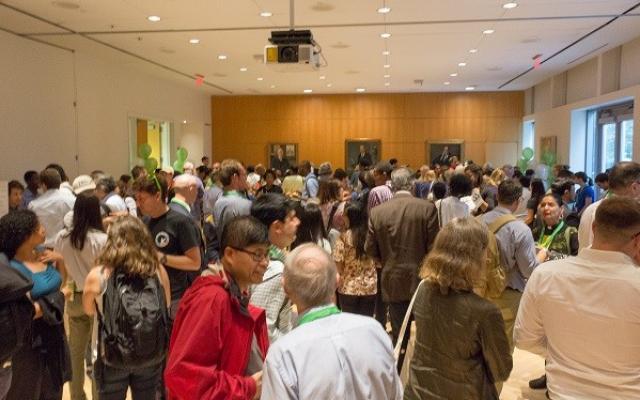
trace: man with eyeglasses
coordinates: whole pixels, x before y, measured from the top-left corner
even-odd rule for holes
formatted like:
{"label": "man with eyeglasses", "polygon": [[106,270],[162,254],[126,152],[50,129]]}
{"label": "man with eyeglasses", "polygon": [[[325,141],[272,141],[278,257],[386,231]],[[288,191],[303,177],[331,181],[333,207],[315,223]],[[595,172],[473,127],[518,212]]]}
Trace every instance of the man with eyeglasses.
{"label": "man with eyeglasses", "polygon": [[199,229],[190,217],[172,209],[166,203],[167,183],[163,177],[145,176],[135,181],[133,187],[138,208],[145,217],[144,220],[150,232],[158,251],[159,260],[165,267],[170,280],[171,296],[170,319],[173,320],[176,314],[180,300],[190,284],[190,273],[201,268],[200,234]]}
{"label": "man with eyeglasses", "polygon": [[546,357],[546,368],[548,397],[555,400],[582,399],[640,399],[640,358],[637,353],[640,346],[640,270],[636,261],[640,252],[640,202],[627,196],[615,196],[602,201],[596,211],[593,226],[593,242],[591,247],[580,250],[578,256],[544,263],[535,270],[528,281],[520,305],[515,326],[514,339],[517,347]]}
{"label": "man with eyeglasses", "polygon": [[173,329],[165,374],[165,382],[169,399],[230,399],[245,400],[258,399],[261,393],[262,379],[262,368],[269,344],[265,314],[264,310],[249,304],[249,286],[261,283],[268,264],[269,237],[266,226],[250,215],[232,218],[225,226],[221,240],[222,257],[217,267],[207,271],[192,284],[183,297]]}
{"label": "man with eyeglasses", "polygon": [[269,332],[270,343],[274,342],[293,328],[292,304],[286,295],[281,284],[285,258],[288,248],[295,239],[300,220],[296,217],[295,204],[281,194],[267,193],[256,200],[251,209],[251,214],[263,223],[268,228],[269,242],[269,264],[262,282],[251,289],[251,303],[266,310],[266,315]]}

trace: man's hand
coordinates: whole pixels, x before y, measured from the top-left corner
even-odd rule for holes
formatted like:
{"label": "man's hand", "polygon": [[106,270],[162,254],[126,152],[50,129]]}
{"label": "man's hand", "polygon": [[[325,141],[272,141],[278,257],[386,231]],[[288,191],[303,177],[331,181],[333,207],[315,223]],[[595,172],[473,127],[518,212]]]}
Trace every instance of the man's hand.
{"label": "man's hand", "polygon": [[262,378],[263,372],[261,371],[252,375],[251,378],[255,380],[256,384],[256,391],[254,395],[253,400],[257,400],[260,399],[262,387]]}

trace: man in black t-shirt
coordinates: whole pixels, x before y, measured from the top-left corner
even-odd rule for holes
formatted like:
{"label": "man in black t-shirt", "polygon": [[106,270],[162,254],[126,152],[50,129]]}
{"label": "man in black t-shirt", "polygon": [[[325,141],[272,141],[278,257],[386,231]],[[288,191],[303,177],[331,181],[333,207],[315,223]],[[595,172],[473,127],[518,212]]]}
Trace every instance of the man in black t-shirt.
{"label": "man in black t-shirt", "polygon": [[197,230],[192,228],[194,223],[190,217],[169,208],[165,201],[167,190],[166,181],[161,177],[151,177],[139,178],[134,184],[135,195],[139,210],[146,216],[145,220],[158,251],[159,260],[165,267],[169,276],[171,291],[171,303],[170,316],[172,320],[176,316],[179,301],[190,284],[189,272],[198,271],[201,267],[200,237]]}

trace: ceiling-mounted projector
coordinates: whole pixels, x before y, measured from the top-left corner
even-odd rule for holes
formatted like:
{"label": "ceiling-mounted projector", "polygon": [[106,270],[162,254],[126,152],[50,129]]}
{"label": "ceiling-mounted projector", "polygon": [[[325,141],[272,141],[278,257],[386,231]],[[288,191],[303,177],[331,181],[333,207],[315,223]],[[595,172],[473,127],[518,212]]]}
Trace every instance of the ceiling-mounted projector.
{"label": "ceiling-mounted projector", "polygon": [[281,64],[297,64],[308,65],[315,69],[320,67],[320,54],[321,50],[314,40],[310,30],[289,30],[287,31],[272,31],[269,40],[272,44],[265,46],[264,55],[264,61],[266,65]]}

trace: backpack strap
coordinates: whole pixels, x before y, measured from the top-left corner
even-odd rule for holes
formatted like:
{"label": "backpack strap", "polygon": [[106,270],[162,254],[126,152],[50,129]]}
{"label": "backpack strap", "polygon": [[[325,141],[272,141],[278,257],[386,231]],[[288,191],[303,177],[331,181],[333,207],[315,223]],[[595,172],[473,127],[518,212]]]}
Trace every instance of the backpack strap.
{"label": "backpack strap", "polygon": [[502,227],[510,222],[515,221],[516,219],[514,215],[510,213],[499,217],[490,224],[488,224],[488,229],[495,235]]}

